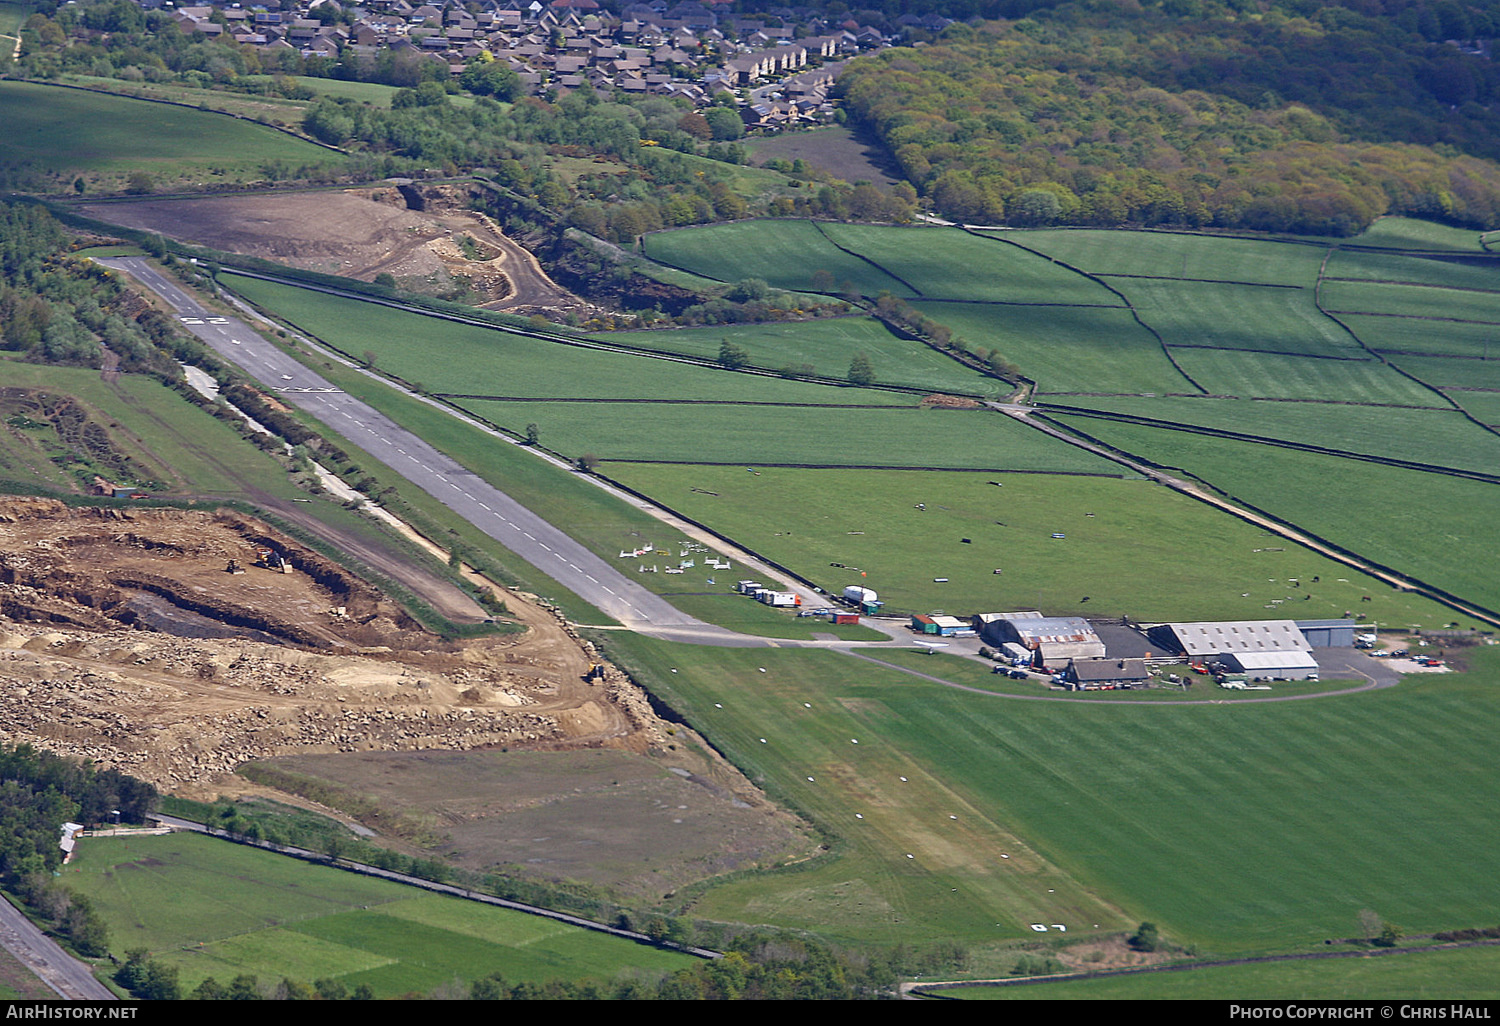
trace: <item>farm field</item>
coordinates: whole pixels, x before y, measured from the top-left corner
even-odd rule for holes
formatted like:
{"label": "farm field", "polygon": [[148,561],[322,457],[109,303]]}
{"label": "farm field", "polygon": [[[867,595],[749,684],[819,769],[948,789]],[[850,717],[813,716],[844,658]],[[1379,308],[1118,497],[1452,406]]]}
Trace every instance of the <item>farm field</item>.
{"label": "farm field", "polygon": [[792,160],[803,159],[808,165],[828,171],[838,178],[851,183],[867,180],[883,187],[893,185],[898,179],[892,177],[883,169],[889,160],[880,147],[862,142],[848,127],[832,125],[814,129],[769,136],[752,136],[742,141],[753,162],[761,164],[778,159]]}
{"label": "farm field", "polygon": [[908,397],[744,374],[639,355],[579,347],[444,321],[436,318],[235,275],[229,279],[235,291],[359,361],[370,353],[379,369],[438,394],[524,399],[652,399],[828,405],[859,405],[873,402],[912,403]]}
{"label": "farm field", "polygon": [[[94,191],[123,189],[129,174],[142,171],[152,175],[158,189],[216,181],[220,183],[263,179],[265,164],[278,160],[291,166],[339,164],[345,157],[257,124],[192,109],[30,83],[0,81],[0,118],[9,128],[5,164],[26,165],[56,182],[58,188],[70,187],[75,176],[83,176]],[[79,123],[93,126],[87,134],[76,131]]]}
{"label": "farm field", "polygon": [[1225,398],[1165,398],[1081,397],[1068,401],[1068,407],[1082,407],[1159,421],[1164,425],[1198,426],[1241,433],[1261,438],[1298,442],[1348,453],[1370,455],[1489,473],[1500,473],[1500,437],[1484,430],[1453,409],[1395,409],[1327,403],[1297,403]]}
{"label": "farm field", "polygon": [[[1057,419],[1125,450],[1164,465],[1188,471],[1228,495],[1374,561],[1493,611],[1500,610],[1500,589],[1491,572],[1495,525],[1500,512],[1500,486],[1396,467],[1379,467],[1346,459],[1095,419],[1061,416]],[[1369,603],[1361,603],[1357,611],[1385,620]],[[1391,593],[1371,592],[1378,603]]]}
{"label": "farm field", "polygon": [[1341,358],[1368,358],[1353,337],[1316,308],[1312,290],[1249,285],[1133,279],[1115,282],[1147,324],[1153,326],[1168,346],[1273,352]]}
{"label": "farm field", "polygon": [[[896,337],[877,319],[866,317],[841,317],[807,322],[717,325],[712,327],[601,333],[590,336],[606,343],[647,348],[658,352],[682,354],[717,361],[721,344],[727,341],[743,348],[752,367],[771,369],[812,367],[811,373],[843,380],[851,361],[861,351],[870,358],[878,383],[914,387],[964,395],[993,394],[1006,387],[1005,382],[973,370],[919,342]],[[914,398],[865,390],[857,393],[862,403],[914,404]]]}
{"label": "farm field", "polygon": [[1120,306],[1120,299],[1104,287],[1023,248],[954,228],[938,227],[899,227],[819,222],[818,228],[835,244],[862,257],[909,285],[922,298],[985,302]]}
{"label": "farm field", "polygon": [[1368,348],[1384,354],[1399,353],[1424,353],[1480,359],[1500,356],[1500,327],[1490,324],[1441,321],[1345,313],[1339,316]]}
{"label": "farm field", "polygon": [[112,950],[118,955],[141,946],[177,968],[185,993],[210,975],[223,984],[245,972],[272,984],[285,977],[308,983],[326,976],[352,989],[367,983],[378,998],[427,991],[458,978],[468,982],[498,971],[510,982],[564,978],[606,980],[626,971],[667,972],[693,962],[689,957],[513,911],[484,906],[200,836],[178,836],[98,839],[83,844],[65,876],[70,887],[89,896],[111,927]]}
{"label": "farm field", "polygon": [[[770,468],[749,476],[742,468],[678,467],[619,463],[608,466],[609,475],[794,570],[834,594],[853,583],[874,589],[892,613],[944,611],[956,614],[1034,608],[1056,615],[1129,616],[1140,621],[1239,619],[1294,615],[1300,618],[1337,617],[1350,610],[1393,622],[1442,625],[1455,615],[1432,601],[1394,592],[1358,573],[1160,486],[1141,481],[1034,475]],[[1293,589],[1290,580],[1310,581],[1322,577],[1319,587]]]}
{"label": "farm field", "polygon": [[974,345],[994,349],[1036,383],[1038,393],[1096,392],[1115,393],[1197,392],[1196,388],[1173,366],[1161,344],[1123,308],[1059,307],[932,302],[923,300],[911,305]]}
{"label": "farm field", "polygon": [[1436,252],[1486,252],[1480,241],[1484,233],[1404,217],[1388,216],[1377,219],[1365,232],[1346,241],[1343,245]]}
{"label": "farm field", "polygon": [[1211,395],[1251,398],[1329,400],[1378,405],[1432,407],[1443,408],[1449,406],[1440,395],[1373,359],[1328,359],[1283,353],[1177,348],[1172,351],[1175,362],[1190,377]]}
{"label": "farm field", "polygon": [[696,899],[695,914],[793,926],[821,923],[839,939],[890,939],[896,917],[909,944],[940,932],[971,945],[1024,935],[1029,922],[1064,923],[1073,932],[1152,918],[1170,941],[1221,955],[1294,948],[1352,934],[1358,910],[1370,907],[1411,934],[1467,926],[1500,900],[1500,888],[1483,859],[1500,827],[1472,811],[1485,805],[1496,766],[1488,728],[1500,710],[1489,698],[1500,664],[1493,649],[1474,650],[1471,674],[1408,680],[1389,690],[1295,702],[1128,707],[1019,701],[940,687],[861,663],[839,670],[838,654],[712,652],[621,636],[618,643],[632,669],[648,675],[725,753],[840,839],[834,859],[713,888]]}
{"label": "farm field", "polygon": [[1500,427],[1500,395],[1495,392],[1452,392],[1452,397],[1472,416],[1481,422],[1493,427]]}
{"label": "farm field", "polygon": [[607,461],[654,461],[701,464],[727,463],[743,474],[747,465],[885,466],[952,469],[1046,471],[1116,475],[1123,472],[1116,464],[1030,429],[995,411],[835,407],[820,408],[676,403],[533,403],[456,399],[459,407],[513,432],[523,432],[529,422],[540,426],[542,445],[571,457],[588,453]]}
{"label": "farm field", "polygon": [[843,291],[847,282],[861,295],[875,296],[884,291],[908,298],[914,292],[883,271],[833,245],[813,222],[802,220],[760,220],[653,233],[642,238],[643,251],[653,260],[716,280],[730,282],[753,278],[764,280],[773,287],[795,291],[814,291],[813,275],[823,270],[832,275],[835,290]]}
{"label": "farm field", "polygon": [[1255,965],[1217,966],[1183,972],[1146,973],[1109,978],[1007,987],[959,987],[936,990],[942,997],[964,1000],[1026,1001],[1031,1000],[1177,1000],[1230,1001],[1252,995],[1261,1000],[1412,1000],[1495,999],[1500,993],[1496,980],[1500,967],[1500,949],[1488,947],[1410,952],[1389,956],[1300,961],[1279,961]]}
{"label": "farm field", "polygon": [[16,2],[16,0],[0,0],[0,35],[6,35],[13,38],[17,37],[22,26],[35,9],[31,3]]}
{"label": "farm field", "polygon": [[1324,280],[1355,279],[1458,288],[1489,290],[1500,290],[1500,260],[1492,256],[1459,256],[1423,257],[1398,254],[1345,249],[1334,251],[1324,268]]}
{"label": "farm field", "polygon": [[1321,288],[1322,305],[1332,313],[1359,313],[1428,319],[1441,322],[1433,326],[1439,330],[1447,321],[1476,322],[1500,326],[1500,292],[1484,292],[1454,288],[1374,282],[1325,281]]}
{"label": "farm field", "polygon": [[1016,243],[1093,274],[1307,286],[1315,283],[1326,247],[1262,240],[1150,231],[1052,229],[992,233],[1013,239]]}

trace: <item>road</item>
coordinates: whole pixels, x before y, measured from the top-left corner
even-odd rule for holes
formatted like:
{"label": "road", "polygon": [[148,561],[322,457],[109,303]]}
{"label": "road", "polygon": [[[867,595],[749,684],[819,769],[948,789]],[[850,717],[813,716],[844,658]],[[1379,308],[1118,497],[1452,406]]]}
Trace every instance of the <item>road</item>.
{"label": "road", "polygon": [[57,994],[62,998],[70,1000],[116,1000],[116,996],[93,976],[88,966],[69,955],[58,945],[46,936],[7,900],[0,900],[0,944]]}

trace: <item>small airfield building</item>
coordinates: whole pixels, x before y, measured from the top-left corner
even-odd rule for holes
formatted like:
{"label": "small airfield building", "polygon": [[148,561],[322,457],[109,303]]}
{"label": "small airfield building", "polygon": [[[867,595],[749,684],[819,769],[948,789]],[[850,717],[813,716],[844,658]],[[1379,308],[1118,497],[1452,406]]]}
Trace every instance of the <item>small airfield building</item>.
{"label": "small airfield building", "polygon": [[1045,617],[1033,612],[1004,614],[981,614],[974,619],[982,638],[987,644],[998,647],[1008,643],[1020,644],[1032,653],[1034,667],[1063,666],[1074,659],[1102,659],[1106,654],[1105,646],[1086,619],[1079,617]]}
{"label": "small airfield building", "polygon": [[1077,689],[1084,690],[1109,687],[1133,687],[1149,680],[1150,674],[1145,660],[1140,658],[1104,659],[1073,659],[1063,674],[1064,681]]}

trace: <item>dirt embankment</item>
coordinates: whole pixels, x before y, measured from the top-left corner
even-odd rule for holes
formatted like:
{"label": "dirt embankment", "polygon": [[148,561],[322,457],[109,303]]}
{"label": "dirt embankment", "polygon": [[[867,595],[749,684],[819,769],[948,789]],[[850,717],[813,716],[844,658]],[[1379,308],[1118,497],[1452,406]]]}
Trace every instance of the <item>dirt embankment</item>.
{"label": "dirt embankment", "polygon": [[[451,644],[429,634],[369,584],[251,517],[229,512],[110,508],[71,509],[54,500],[0,497],[0,737],[113,764],[170,790],[212,794],[242,761],[296,753],[426,749],[611,747],[633,752],[666,751],[665,732],[640,689],[611,667],[600,684],[581,680],[594,655],[556,616],[516,595],[504,596],[526,633]],[[253,564],[261,548],[272,548],[295,568],[286,574]],[[245,572],[228,572],[233,559]]]}
{"label": "dirt embankment", "polygon": [[420,209],[411,205],[411,187],[381,186],[355,190],[230,196],[184,200],[152,200],[79,206],[87,216],[189,242],[279,262],[295,267],[370,281],[382,272],[391,274],[403,288],[418,292],[451,291],[459,278],[469,286],[476,306],[521,314],[554,317],[571,312],[590,314],[594,307],[549,279],[531,253],[511,239],[490,218],[467,208],[468,191],[460,185],[426,185],[419,190]]}

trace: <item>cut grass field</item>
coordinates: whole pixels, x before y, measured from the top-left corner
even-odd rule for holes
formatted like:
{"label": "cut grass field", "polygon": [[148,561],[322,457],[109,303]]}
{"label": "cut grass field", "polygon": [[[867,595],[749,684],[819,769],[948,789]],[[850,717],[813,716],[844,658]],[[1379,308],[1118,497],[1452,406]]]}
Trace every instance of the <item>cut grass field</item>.
{"label": "cut grass field", "polygon": [[1321,290],[1324,308],[1336,313],[1361,313],[1430,319],[1440,322],[1433,326],[1441,331],[1442,323],[1450,320],[1479,322],[1500,327],[1500,292],[1487,292],[1430,286],[1369,282],[1335,281],[1323,283]]}
{"label": "cut grass field", "polygon": [[[1492,573],[1495,523],[1500,519],[1500,486],[1400,468],[1374,466],[1345,459],[1121,423],[1065,416],[1057,418],[1110,444],[1163,465],[1185,470],[1233,497],[1344,548],[1493,611],[1500,611],[1500,587]],[[1386,622],[1393,622],[1363,603],[1352,608]],[[1377,604],[1390,598],[1391,591],[1371,592]]]}
{"label": "cut grass field", "polygon": [[1425,353],[1450,356],[1500,359],[1500,326],[1494,325],[1342,313],[1339,317],[1370,349],[1383,353]]}
{"label": "cut grass field", "polygon": [[994,233],[1092,274],[1120,275],[1312,286],[1327,247],[1273,241],[1148,231],[1102,230],[1078,230],[1074,229]]}
{"label": "cut grass field", "polygon": [[146,947],[155,958],[177,966],[185,992],[210,975],[224,983],[245,972],[271,985],[285,977],[308,983],[320,978],[336,979],[351,990],[366,983],[379,998],[426,992],[457,979],[468,982],[499,971],[509,983],[561,979],[606,981],[625,972],[668,972],[693,963],[690,957],[525,914],[438,895],[201,836],[180,834],[162,837],[102,838],[83,843],[65,874],[68,886],[89,896],[110,927],[113,953]]}
{"label": "cut grass field", "polygon": [[[0,35],[8,36],[13,39],[18,37],[21,27],[35,10],[35,6],[28,2],[16,2],[16,0],[0,0]],[[6,53],[11,52],[7,48]]]}
{"label": "cut grass field", "polygon": [[1323,271],[1328,279],[1352,278],[1376,281],[1488,290],[1500,290],[1500,256],[1448,255],[1437,257],[1423,257],[1400,254],[1341,249],[1331,256]]}
{"label": "cut grass field", "polygon": [[[877,319],[866,317],[843,317],[801,322],[603,333],[590,336],[603,342],[646,348],[659,352],[680,354],[716,361],[724,341],[742,347],[751,366],[768,370],[812,368],[811,373],[843,380],[856,353],[866,353],[876,371],[877,382],[968,395],[994,394],[1007,387],[1005,382],[973,370],[919,342],[895,336]],[[898,405],[915,404],[916,397],[864,390],[857,393],[862,403]]]}
{"label": "cut grass field", "polygon": [[1303,701],[1130,707],[1020,701],[945,688],[832,653],[710,651],[622,636],[623,656],[731,758],[838,838],[833,859],[715,887],[694,898],[698,916],[818,928],[842,941],[918,943],[939,936],[978,947],[1032,936],[1027,923],[1063,923],[1073,935],[1152,919],[1172,941],[1219,955],[1310,947],[1355,932],[1358,911],[1370,907],[1411,934],[1489,923],[1500,904],[1500,885],[1483,854],[1500,840],[1500,823],[1475,811],[1487,807],[1497,757],[1490,739],[1500,711],[1490,694],[1500,676],[1500,652],[1474,649],[1471,674],[1409,679],[1389,690]]}
{"label": "cut grass field", "polygon": [[[152,176],[158,189],[264,179],[264,165],[275,161],[294,167],[342,163],[344,156],[254,123],[199,110],[33,83],[0,81],[0,120],[7,125],[6,164],[29,165],[70,189],[75,175],[84,177],[95,190],[120,189],[131,174],[142,171]],[[80,124],[91,126],[87,133],[77,131]]]}
{"label": "cut grass field", "polygon": [[1213,283],[1131,279],[1117,281],[1116,286],[1128,297],[1143,321],[1155,328],[1168,346],[1277,352],[1304,355],[1362,359],[1367,357],[1350,334],[1316,308],[1312,290]]}
{"label": "cut grass field", "polygon": [[933,993],[949,999],[1017,1001],[1040,1000],[1077,1000],[1114,1001],[1171,999],[1226,1002],[1254,995],[1257,1000],[1302,1001],[1313,1000],[1338,1001],[1402,1000],[1413,1001],[1494,1000],[1500,996],[1500,947],[1486,947],[1408,952],[1372,957],[1363,954],[1348,958],[1269,962],[1249,965],[1216,966],[1188,971],[1161,972],[1005,987],[961,987],[936,989]]}
{"label": "cut grass field", "polygon": [[1081,275],[1001,239],[987,238],[951,227],[900,227],[830,223],[819,223],[819,230],[838,246],[858,254],[910,285],[922,298],[992,302],[1052,303],[1121,306],[1121,300],[1107,289]]}
{"label": "cut grass field", "polygon": [[[1162,487],[1144,482],[1038,475],[988,475],[933,472],[765,469],[756,477],[736,468],[610,464],[611,476],[795,571],[836,595],[853,583],[874,589],[892,613],[943,611],[957,614],[1035,608],[1056,615],[1122,616],[1141,621],[1336,617],[1351,609],[1389,623],[1445,624],[1454,615],[1427,599],[1399,593],[1331,561]],[[1317,575],[1322,583],[1294,589],[1291,580],[1310,582]]]}
{"label": "cut grass field", "polygon": [[1379,218],[1364,232],[1348,240],[1345,245],[1420,251],[1483,252],[1480,241],[1484,233],[1404,217],[1388,216]]}
{"label": "cut grass field", "polygon": [[789,464],[820,466],[874,466],[1108,474],[1125,473],[1115,464],[1026,427],[995,411],[880,408],[823,408],[647,403],[526,403],[455,399],[463,409],[516,433],[532,423],[539,425],[543,445],[574,458],[588,453],[606,461],[647,461],[733,464],[742,475],[746,466]]}
{"label": "cut grass field", "polygon": [[860,294],[873,297],[884,291],[903,297],[913,296],[913,290],[867,262],[837,248],[819,230],[818,226],[806,220],[768,220],[743,222],[653,233],[642,238],[643,251],[653,260],[720,281],[734,282],[750,278],[762,279],[773,287],[798,291],[813,291],[813,275],[820,270],[831,274],[837,290],[843,291],[846,283]]}
{"label": "cut grass field", "polygon": [[1280,399],[1336,400],[1354,403],[1444,408],[1449,404],[1438,394],[1376,360],[1331,359],[1280,353],[1178,348],[1172,351],[1177,365],[1211,395]]}
{"label": "cut grass field", "polygon": [[[226,275],[226,283],[237,292],[357,360],[372,353],[376,367],[434,393],[526,399],[652,399],[857,405],[871,401],[865,390],[832,387],[759,375],[749,375],[643,355],[577,347],[454,322],[236,275]],[[892,402],[890,395],[877,393],[874,402]]]}
{"label": "cut grass field", "polygon": [[1194,392],[1198,391],[1172,364],[1160,343],[1123,308],[1043,307],[919,301],[912,305],[934,320],[945,325],[972,345],[993,349],[1036,382],[1040,393],[1081,392],[1133,393]]}
{"label": "cut grass field", "polygon": [[1168,425],[1198,426],[1311,445],[1352,454],[1363,454],[1492,474],[1500,472],[1500,437],[1481,428],[1454,409],[1398,409],[1325,403],[1296,403],[1224,398],[1164,398],[1076,397],[1068,405],[1146,418]]}

